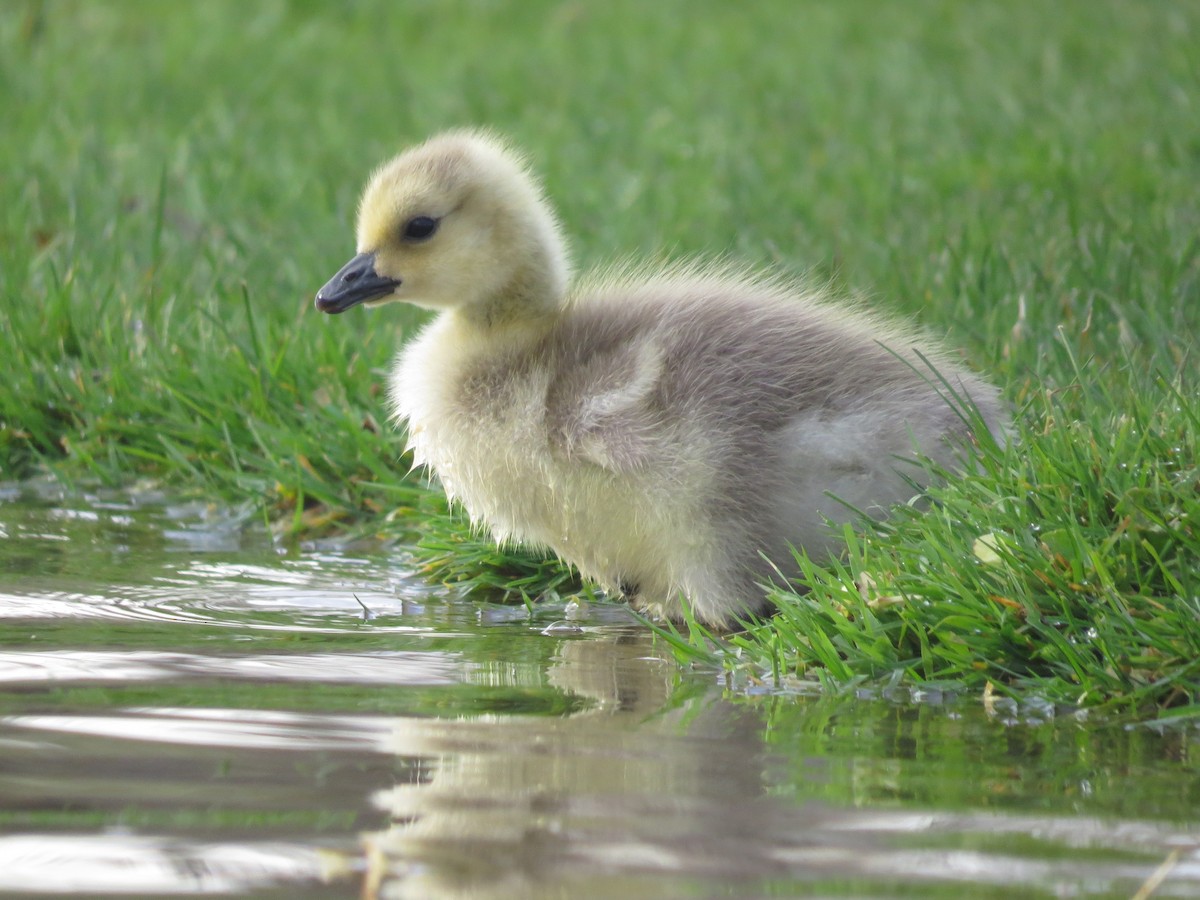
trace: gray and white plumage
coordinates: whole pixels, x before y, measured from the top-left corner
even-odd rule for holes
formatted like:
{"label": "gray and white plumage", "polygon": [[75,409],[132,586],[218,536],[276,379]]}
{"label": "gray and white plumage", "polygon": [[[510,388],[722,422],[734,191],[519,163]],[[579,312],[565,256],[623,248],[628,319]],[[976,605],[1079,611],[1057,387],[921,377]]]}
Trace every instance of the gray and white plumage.
{"label": "gray and white plumage", "polygon": [[395,158],[375,173],[364,194],[358,220],[358,254],[318,293],[317,306],[329,312],[401,299],[441,313],[401,351],[390,386],[395,412],[406,424],[416,460],[434,470],[446,491],[497,538],[548,547],[588,576],[656,614],[679,619],[684,595],[698,620],[720,627],[761,608],[774,565],[793,573],[791,545],[817,553],[838,539],[825,520],[847,521],[857,509],[876,516],[912,496],[926,469],[913,464],[917,452],[952,467],[971,430],[940,380],[974,404],[987,428],[1001,435],[1004,418],[997,391],[910,330],[775,280],[710,265],[616,271],[571,282],[566,247],[552,212],[520,156],[486,132],[457,131],[439,135]]}

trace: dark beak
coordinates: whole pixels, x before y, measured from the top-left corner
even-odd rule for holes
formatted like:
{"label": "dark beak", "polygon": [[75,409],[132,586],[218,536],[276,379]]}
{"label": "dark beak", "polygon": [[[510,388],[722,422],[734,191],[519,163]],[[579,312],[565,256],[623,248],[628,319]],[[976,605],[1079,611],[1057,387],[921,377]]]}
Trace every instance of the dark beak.
{"label": "dark beak", "polygon": [[356,256],[344,265],[318,292],[315,299],[316,308],[324,313],[337,314],[363,302],[389,295],[402,282],[398,280],[379,276],[375,270],[375,253],[363,253]]}

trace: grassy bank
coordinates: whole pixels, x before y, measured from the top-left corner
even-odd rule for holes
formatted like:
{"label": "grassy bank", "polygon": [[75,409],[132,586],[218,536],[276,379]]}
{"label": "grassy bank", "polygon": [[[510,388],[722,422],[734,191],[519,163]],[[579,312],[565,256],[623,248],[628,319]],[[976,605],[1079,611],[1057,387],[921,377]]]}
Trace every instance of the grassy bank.
{"label": "grassy bank", "polygon": [[759,673],[824,677],[832,686],[893,680],[1036,690],[1050,699],[1186,715],[1200,702],[1200,489],[1196,341],[1200,331],[1200,73],[1194,61],[1200,13],[1188,5],[1069,2],[1047,7],[993,3],[624,3],[216,3],[8,3],[0,12],[0,85],[7,114],[0,163],[0,479],[19,479],[47,469],[66,481],[151,479],[230,500],[254,500],[284,533],[372,530],[424,542],[432,575],[495,584],[518,576],[531,594],[563,577],[560,569],[473,542],[402,460],[379,390],[395,346],[420,315],[396,308],[327,319],[311,310],[312,293],[351,252],[353,207],[368,170],[398,148],[450,124],[491,124],[531,151],[585,266],[619,256],[717,254],[812,274],[945,334],[972,365],[993,375],[1017,410],[1018,440],[1011,449],[985,448],[980,472],[937,491],[934,506],[854,538],[845,560],[809,564],[810,594],[780,594],[783,614],[730,643],[724,660]]}

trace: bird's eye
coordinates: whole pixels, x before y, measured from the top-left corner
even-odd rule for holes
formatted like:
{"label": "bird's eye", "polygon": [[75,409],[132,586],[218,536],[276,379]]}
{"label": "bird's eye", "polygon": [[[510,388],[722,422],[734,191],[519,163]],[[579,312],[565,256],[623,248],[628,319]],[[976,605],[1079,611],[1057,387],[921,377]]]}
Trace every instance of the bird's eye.
{"label": "bird's eye", "polygon": [[433,236],[439,226],[439,220],[428,216],[416,216],[405,223],[402,232],[404,239],[410,241],[423,241]]}

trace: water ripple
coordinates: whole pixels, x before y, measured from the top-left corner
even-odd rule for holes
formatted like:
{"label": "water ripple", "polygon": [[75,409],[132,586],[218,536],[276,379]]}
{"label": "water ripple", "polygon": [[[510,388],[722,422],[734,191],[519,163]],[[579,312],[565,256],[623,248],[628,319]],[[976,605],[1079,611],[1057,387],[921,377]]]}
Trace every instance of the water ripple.
{"label": "water ripple", "polygon": [[113,834],[99,835],[41,834],[0,837],[0,884],[5,890],[71,894],[133,893],[146,895],[231,894],[289,884],[324,884],[346,872],[336,856],[315,847],[279,842],[201,843],[168,838]]}
{"label": "water ripple", "polygon": [[308,681],[328,683],[378,684],[422,686],[460,684],[474,667],[457,652],[383,652],[368,654],[337,653],[248,655],[226,657],[152,651],[55,651],[0,651],[0,684],[77,681],[102,682],[155,681],[196,677],[250,679],[262,681]]}
{"label": "water ripple", "polygon": [[392,720],[380,717],[313,714],[241,709],[154,708],[122,710],[120,715],[24,715],[0,717],[0,723],[9,728],[87,736],[98,738],[232,749],[286,751],[348,751],[388,753],[394,728]]}

